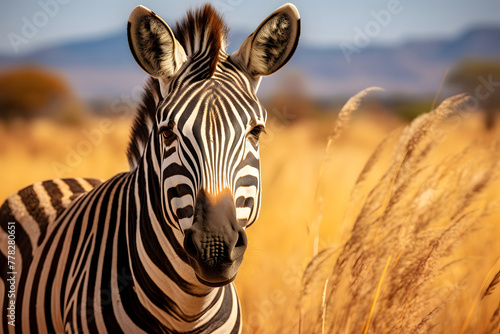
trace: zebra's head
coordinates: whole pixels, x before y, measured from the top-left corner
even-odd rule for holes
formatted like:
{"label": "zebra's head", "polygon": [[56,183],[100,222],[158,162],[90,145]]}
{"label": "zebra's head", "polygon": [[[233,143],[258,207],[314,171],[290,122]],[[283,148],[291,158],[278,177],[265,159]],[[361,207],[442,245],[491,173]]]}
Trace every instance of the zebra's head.
{"label": "zebra's head", "polygon": [[[157,14],[141,6],[136,7],[130,16],[128,30],[130,48],[138,64],[155,79],[149,88],[156,91],[154,112],[142,118],[142,126],[148,125],[150,137],[140,136],[141,124],[135,126],[136,139],[129,146],[129,160],[133,168],[140,159],[156,167],[163,218],[177,232],[190,264],[200,282],[210,286],[222,286],[232,281],[236,275],[247,246],[245,228],[256,220],[259,213],[261,192],[259,150],[259,135],[264,132],[267,115],[256,96],[261,77],[272,74],[281,68],[292,56],[298,43],[300,28],[300,18],[296,7],[287,3],[267,17],[232,56],[226,53],[226,27],[219,16],[209,4],[197,11],[188,13],[187,18],[172,30]],[[152,153],[150,158],[144,158],[144,140],[150,144]]]}

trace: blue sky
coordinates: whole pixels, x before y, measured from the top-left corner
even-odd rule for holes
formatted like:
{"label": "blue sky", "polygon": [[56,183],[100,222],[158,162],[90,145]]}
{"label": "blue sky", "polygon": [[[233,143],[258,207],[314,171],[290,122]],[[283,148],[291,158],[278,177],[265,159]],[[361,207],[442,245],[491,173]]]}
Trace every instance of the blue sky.
{"label": "blue sky", "polygon": [[[212,3],[222,11],[231,29],[250,33],[270,13],[285,2],[274,0],[191,0],[187,1],[119,0],[0,0],[0,54],[14,54],[14,48],[20,53],[27,53],[42,47],[71,40],[88,39],[120,32],[124,33],[128,16],[135,5],[142,4],[153,10],[171,25],[185,14],[186,9],[208,2]],[[375,13],[388,13],[390,8],[394,9],[388,23],[379,24],[379,29],[373,38],[373,44],[385,44],[400,43],[408,40],[455,36],[472,26],[487,25],[500,25],[500,0],[494,0],[310,0],[296,0],[292,2],[298,7],[302,20],[302,29],[301,42],[310,45],[326,46],[353,41],[357,28],[362,31],[376,22]],[[13,40],[17,41],[17,46],[13,48]],[[35,31],[27,28],[31,24]]]}

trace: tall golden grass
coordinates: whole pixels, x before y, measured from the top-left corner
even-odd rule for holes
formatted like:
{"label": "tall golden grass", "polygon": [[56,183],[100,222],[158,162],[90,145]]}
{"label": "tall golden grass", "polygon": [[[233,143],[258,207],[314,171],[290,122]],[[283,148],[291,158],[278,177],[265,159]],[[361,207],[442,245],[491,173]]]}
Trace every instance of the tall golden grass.
{"label": "tall golden grass", "polygon": [[[500,296],[495,288],[500,276],[500,250],[497,199],[500,194],[498,178],[500,147],[495,141],[500,132],[483,133],[480,116],[461,109],[462,95],[445,101],[438,107],[407,124],[369,110],[358,111],[359,103],[347,108],[354,113],[347,129],[348,117],[341,117],[338,124],[333,117],[325,116],[296,123],[286,128],[277,127],[262,147],[263,206],[260,218],[248,231],[249,247],[236,281],[244,313],[244,333],[492,333],[498,331]],[[67,147],[74,148],[86,138],[81,129],[73,126],[58,127],[48,122],[16,123],[0,127],[0,174],[2,178],[0,201],[16,190],[33,182],[56,177],[52,162],[66,163]],[[105,179],[128,168],[125,156],[130,122],[122,121],[85,155],[80,163],[72,167],[64,176],[85,176]],[[82,126],[88,130],[98,128],[99,120],[93,120]]]}
{"label": "tall golden grass", "polygon": [[[373,122],[381,119],[356,119],[345,140],[338,143],[329,156],[332,143],[338,139],[338,130],[344,128],[347,117],[341,113],[330,136],[323,130],[323,143],[326,147],[327,159],[323,158],[317,137],[311,142],[315,125],[299,126],[282,138],[285,143],[276,143],[276,150],[291,146],[276,157],[277,152],[270,153],[275,170],[273,181],[263,178],[275,186],[264,191],[264,207],[256,238],[249,232],[251,242],[264,236],[269,240],[252,272],[238,281],[247,320],[246,332],[258,333],[497,333],[500,324],[498,294],[491,297],[500,278],[500,244],[495,240],[498,233],[498,178],[499,156],[498,133],[483,133],[480,117],[463,108],[466,96],[460,95],[444,101],[440,106],[416,119],[410,124],[389,133],[384,139]],[[362,159],[358,156],[360,147],[366,148],[362,154],[372,153]]]}
{"label": "tall golden grass", "polygon": [[[426,160],[440,139],[434,136],[434,130],[444,118],[457,111],[465,99],[463,95],[445,100],[438,108],[417,118],[401,132],[390,136],[375,149],[355,182],[344,220],[352,228],[338,247],[326,248],[309,262],[303,276],[302,290],[299,300],[299,331],[338,333],[366,333],[370,331],[378,333],[427,333],[433,330],[450,331],[451,323],[439,330],[440,314],[449,304],[454,295],[453,286],[436,284],[440,278],[446,277],[448,267],[457,265],[450,257],[459,244],[481,224],[482,220],[494,211],[495,204],[484,200],[485,191],[498,178],[499,154],[495,147],[488,149],[472,145],[431,162]],[[375,163],[379,163],[381,153],[387,149],[391,151],[384,173],[372,184],[366,181]],[[462,322],[460,333],[468,329],[469,313],[454,316],[454,321]],[[483,331],[486,324],[477,323],[474,328]],[[492,322],[496,322],[498,317],[493,315]],[[475,299],[470,307],[475,307]]]}

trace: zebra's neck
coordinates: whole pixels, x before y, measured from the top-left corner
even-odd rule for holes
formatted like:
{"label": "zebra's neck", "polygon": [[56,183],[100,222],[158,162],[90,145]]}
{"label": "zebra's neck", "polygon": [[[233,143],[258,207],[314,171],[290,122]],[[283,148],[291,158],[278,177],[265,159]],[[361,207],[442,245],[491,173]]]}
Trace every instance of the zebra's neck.
{"label": "zebra's neck", "polygon": [[154,129],[140,162],[130,175],[129,185],[128,218],[126,222],[127,252],[136,296],[139,301],[155,318],[160,320],[163,326],[176,331],[188,331],[210,323],[214,327],[214,317],[221,319],[234,316],[233,327],[239,320],[239,304],[233,284],[219,288],[211,288],[200,283],[188,261],[187,256],[182,246],[182,232],[172,227],[176,223],[168,221],[162,210],[160,180],[161,171],[158,162],[162,151],[156,144]]}

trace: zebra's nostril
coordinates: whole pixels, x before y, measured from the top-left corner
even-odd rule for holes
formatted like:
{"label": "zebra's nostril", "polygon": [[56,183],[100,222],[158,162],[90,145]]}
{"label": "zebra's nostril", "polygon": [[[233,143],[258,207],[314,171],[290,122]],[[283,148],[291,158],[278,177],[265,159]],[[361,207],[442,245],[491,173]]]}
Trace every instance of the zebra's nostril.
{"label": "zebra's nostril", "polygon": [[184,248],[188,255],[192,257],[196,257],[198,253],[198,251],[193,239],[193,235],[192,231],[188,229],[188,230],[185,231]]}
{"label": "zebra's nostril", "polygon": [[248,245],[247,244],[247,240],[246,233],[243,231],[239,231],[238,234],[238,239],[236,243],[235,248],[236,248]]}
{"label": "zebra's nostril", "polygon": [[230,259],[233,261],[242,257],[246,249],[247,245],[247,239],[246,234],[244,230],[240,230],[239,232],[238,230],[238,238],[233,249],[230,250]]}

